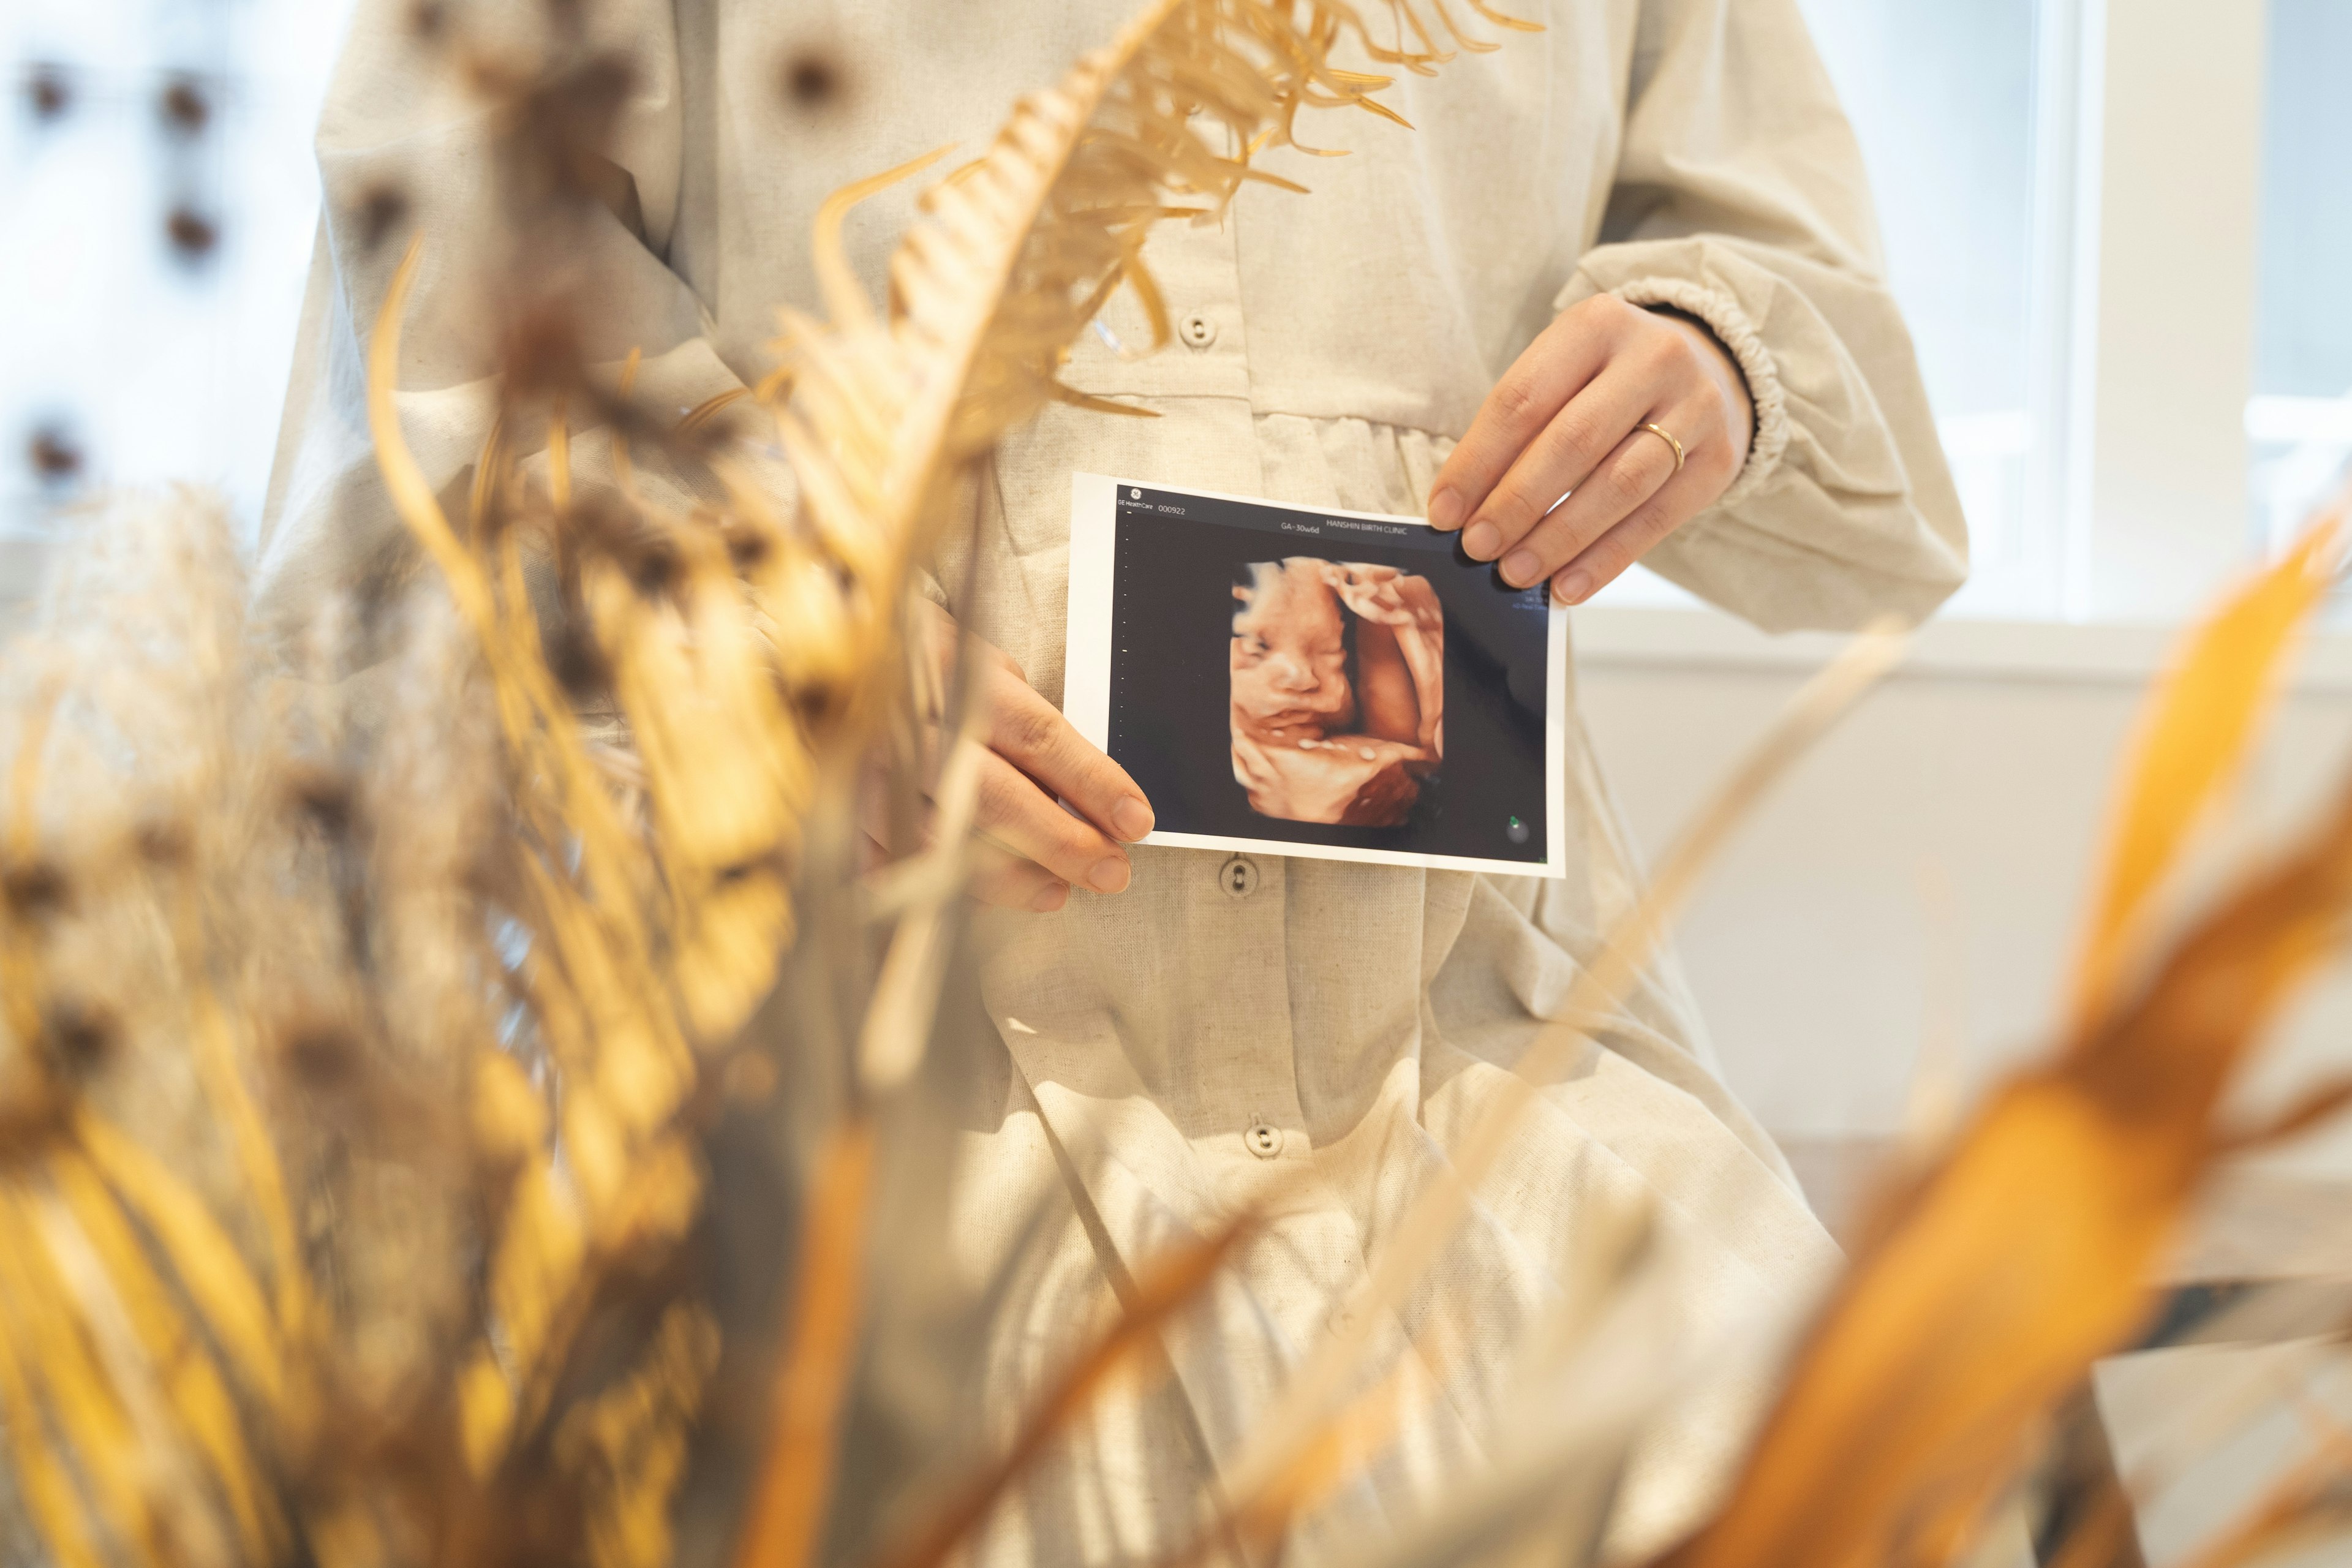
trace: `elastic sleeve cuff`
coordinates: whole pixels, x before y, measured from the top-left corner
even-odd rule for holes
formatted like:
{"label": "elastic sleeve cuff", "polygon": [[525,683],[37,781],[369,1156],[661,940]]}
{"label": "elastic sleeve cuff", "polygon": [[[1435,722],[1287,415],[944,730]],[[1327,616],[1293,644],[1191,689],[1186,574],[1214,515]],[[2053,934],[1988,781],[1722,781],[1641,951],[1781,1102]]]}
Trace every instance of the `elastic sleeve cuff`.
{"label": "elastic sleeve cuff", "polygon": [[1773,357],[1737,300],[1730,293],[1689,279],[1669,277],[1647,277],[1630,280],[1609,290],[1614,296],[1636,307],[1667,306],[1703,321],[1736,361],[1746,381],[1756,416],[1755,434],[1742,471],[1715,504],[1717,508],[1736,507],[1768,482],[1779,467],[1791,436],[1784,391]]}

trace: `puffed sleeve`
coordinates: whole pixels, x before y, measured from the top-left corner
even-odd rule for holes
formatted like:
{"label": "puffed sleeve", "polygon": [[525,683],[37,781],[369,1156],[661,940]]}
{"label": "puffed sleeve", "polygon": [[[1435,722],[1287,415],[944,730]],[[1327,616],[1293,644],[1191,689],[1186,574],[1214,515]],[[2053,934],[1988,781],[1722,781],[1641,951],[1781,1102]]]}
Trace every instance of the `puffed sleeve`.
{"label": "puffed sleeve", "polygon": [[[323,193],[320,226],[259,543],[256,607],[269,625],[299,626],[331,594],[369,599],[416,569],[416,558],[376,473],[364,408],[365,348],[393,274],[413,235],[423,247],[403,330],[398,404],[404,437],[446,506],[457,504],[498,410],[501,338],[517,318],[485,294],[485,282],[509,275],[516,191],[508,152],[515,126],[535,117],[547,134],[565,135],[564,115],[598,116],[604,152],[579,174],[594,197],[565,225],[561,246],[524,259],[548,290],[579,302],[570,320],[592,374],[610,378],[633,349],[643,355],[632,395],[648,411],[682,413],[742,384],[711,346],[708,319],[692,290],[662,259],[678,219],[681,177],[678,49],[671,0],[619,0],[588,9],[589,21],[527,100],[499,100],[478,82],[483,66],[550,58],[548,38],[467,34],[467,24],[500,25],[497,7],[450,7],[446,30],[420,32],[417,18],[440,14],[403,0],[360,0],[321,116],[316,144]],[[574,437],[573,468],[583,484],[608,471],[608,444]],[[682,501],[684,481],[651,464],[639,480]],[[508,432],[519,457],[544,452],[545,431]],[[788,488],[789,475],[778,462],[761,478]]]}
{"label": "puffed sleeve", "polygon": [[1742,366],[1756,405],[1756,436],[1747,466],[1720,501],[1652,550],[1644,565],[1766,629],[1850,629],[1886,611],[1922,618],[1965,580],[1967,532],[1905,325],[1887,288],[1861,155],[1793,0],[1643,0],[1634,44],[1621,154],[1601,237],[1555,302],[1559,310],[1601,292],[1700,317]]}

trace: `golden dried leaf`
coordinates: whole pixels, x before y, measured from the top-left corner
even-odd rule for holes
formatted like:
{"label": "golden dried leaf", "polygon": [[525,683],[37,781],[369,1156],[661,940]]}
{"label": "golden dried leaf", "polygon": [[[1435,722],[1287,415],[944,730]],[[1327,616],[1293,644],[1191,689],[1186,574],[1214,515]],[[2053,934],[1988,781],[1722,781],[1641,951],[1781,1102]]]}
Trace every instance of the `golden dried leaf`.
{"label": "golden dried leaf", "polygon": [[875,1129],[863,1120],[835,1129],[821,1148],[805,1204],[787,1330],[775,1378],[768,1445],[746,1508],[734,1552],[735,1568],[801,1568],[813,1560],[833,1482],[838,1407],[851,1371],[864,1294],[866,1228],[875,1152]]}
{"label": "golden dried leaf", "polygon": [[86,1113],[77,1121],[76,1139],[119,1202],[155,1239],[214,1341],[220,1345],[241,1383],[269,1412],[282,1411],[288,1393],[282,1339],[262,1292],[233,1242],[200,1200],[162,1163],[100,1118]]}
{"label": "golden dried leaf", "polygon": [[[1033,1411],[1006,1450],[901,1546],[883,1558],[885,1568],[939,1568],[961,1546],[1055,1436],[1066,1429],[1128,1368],[1157,1352],[1161,1327],[1202,1292],[1253,1226],[1245,1220],[1206,1240],[1169,1249],[1138,1277],[1112,1327],[1082,1352]],[[739,1554],[738,1568],[750,1568],[750,1560]]]}
{"label": "golden dried leaf", "polygon": [[[1724,1511],[1697,1538],[1664,1560],[1669,1568],[1714,1568],[1799,1559],[1832,1568],[1881,1563],[1903,1539],[1951,1542],[1962,1534],[1966,1514],[2002,1482],[2032,1424],[2082,1380],[2092,1360],[2127,1341],[2150,1307],[2144,1285],[2218,1147],[2212,1121],[2235,1072],[2293,989],[2329,950],[2352,900],[2352,790],[2316,831],[2193,925],[2141,989],[2084,1022],[2063,1054],[2020,1076],[1990,1100],[1937,1166],[1891,1199],[1874,1221],[1847,1277],[1814,1326],[1754,1456]],[[2249,610],[2252,630],[2199,635],[2186,679],[2208,694],[2157,726],[2166,737],[2240,733],[2245,724],[2215,705],[2256,700],[2264,655],[2247,643],[2275,645],[2285,628]],[[2159,799],[2125,839],[2138,884],[2184,823],[2181,791],[2133,775],[2126,799]],[[2139,769],[2176,765],[2169,743],[2142,750]]]}
{"label": "golden dried leaf", "polygon": [[105,1184],[87,1160],[74,1152],[61,1152],[50,1162],[51,1175],[76,1225],[104,1268],[138,1335],[145,1360],[162,1382],[172,1409],[228,1506],[242,1552],[250,1562],[274,1561],[286,1545],[285,1522],[255,1463],[234,1397],[207,1348],[182,1318]]}
{"label": "golden dried leaf", "polygon": [[551,1446],[559,1465],[583,1479],[588,1511],[585,1525],[590,1563],[596,1568],[662,1568],[672,1560],[671,1501],[687,1460],[688,1425],[719,1358],[719,1331],[707,1313],[696,1306],[678,1302],[665,1312],[640,1364],[593,1399],[569,1411],[556,1427]]}
{"label": "golden dried leaf", "polygon": [[2278,688],[2277,672],[2295,633],[2326,590],[2339,542],[2339,522],[2331,516],[2312,528],[2286,554],[2229,597],[2183,644],[2173,669],[2158,682],[2147,699],[2110,815],[2111,834],[2073,983],[2072,1007],[2078,1021],[2105,1002],[2149,899],[2211,802],[2234,773]]}

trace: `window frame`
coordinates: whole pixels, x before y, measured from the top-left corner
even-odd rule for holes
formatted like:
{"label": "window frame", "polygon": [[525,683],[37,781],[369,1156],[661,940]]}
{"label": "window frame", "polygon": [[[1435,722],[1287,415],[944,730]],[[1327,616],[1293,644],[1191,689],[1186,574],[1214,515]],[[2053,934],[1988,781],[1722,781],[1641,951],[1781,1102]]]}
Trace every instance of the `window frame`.
{"label": "window frame", "polygon": [[[2263,115],[2269,16],[2267,0],[2218,8],[2201,0],[2041,0],[2037,9],[2026,449],[2017,540],[1999,540],[1976,518],[1976,574],[1948,613],[1952,619],[2047,624],[2168,623],[2192,612],[2262,544],[2251,505],[2248,426],[2254,365]],[[1696,605],[1688,595],[1645,576],[1608,597],[1612,615]]]}
{"label": "window frame", "polygon": [[2054,29],[2076,49],[2073,219],[2069,245],[2067,403],[2059,437],[2067,462],[2059,536],[2064,542],[2059,619],[2174,621],[2195,610],[2250,557],[2248,405],[2252,388],[2268,3],[2215,6],[2199,0],[2047,0]]}

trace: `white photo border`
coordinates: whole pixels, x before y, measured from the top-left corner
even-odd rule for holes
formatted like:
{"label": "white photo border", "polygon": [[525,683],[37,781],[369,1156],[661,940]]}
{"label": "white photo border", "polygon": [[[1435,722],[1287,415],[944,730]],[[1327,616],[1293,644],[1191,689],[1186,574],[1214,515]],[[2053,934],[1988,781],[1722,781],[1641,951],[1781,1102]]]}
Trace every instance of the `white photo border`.
{"label": "white photo border", "polygon": [[[1118,489],[1121,485],[1323,516],[1428,527],[1426,519],[1287,503],[1154,481],[1078,472],[1073,474],[1064,703],[1065,716],[1092,745],[1108,751]],[[1548,602],[1544,825],[1547,861],[1540,863],[1157,830],[1140,841],[1143,845],[1234,851],[1361,863],[1556,879],[1567,875],[1562,805],[1566,788],[1568,615],[1562,604]]]}

